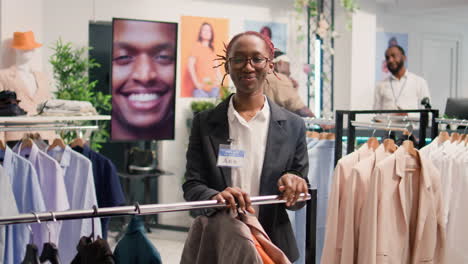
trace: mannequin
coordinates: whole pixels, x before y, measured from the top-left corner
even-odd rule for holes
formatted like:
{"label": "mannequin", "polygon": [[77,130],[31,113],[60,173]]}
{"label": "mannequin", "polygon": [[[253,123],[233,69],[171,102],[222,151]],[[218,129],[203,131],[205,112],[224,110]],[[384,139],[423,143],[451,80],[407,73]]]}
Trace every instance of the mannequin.
{"label": "mannequin", "polygon": [[[19,106],[26,111],[29,116],[37,114],[36,106],[52,97],[47,78],[43,73],[32,70],[32,60],[36,54],[35,50],[43,45],[36,42],[32,31],[27,32],[15,32],[13,38],[11,48],[13,48],[16,56],[14,65],[6,69],[0,70],[0,91],[5,90],[16,91],[17,97],[20,101]],[[19,140],[23,137],[23,132],[5,132],[5,141],[14,141]],[[50,140],[54,138],[55,133],[42,131],[40,134],[43,139]],[[3,137],[0,133],[0,139]]]}
{"label": "mannequin", "polygon": [[20,78],[24,83],[27,90],[26,92],[32,97],[33,97],[37,90],[37,86],[36,79],[33,73],[31,66],[31,62],[33,58],[35,49],[29,50],[19,50],[19,48],[16,52],[16,67]]}

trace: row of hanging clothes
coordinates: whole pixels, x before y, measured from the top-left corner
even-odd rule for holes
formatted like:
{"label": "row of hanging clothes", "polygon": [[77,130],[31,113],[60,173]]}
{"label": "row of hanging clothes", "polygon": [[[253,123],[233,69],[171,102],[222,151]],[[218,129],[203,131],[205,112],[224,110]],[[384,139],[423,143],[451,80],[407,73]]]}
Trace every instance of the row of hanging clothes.
{"label": "row of hanging clothes", "polygon": [[[125,203],[125,199],[115,166],[111,161],[102,155],[90,149],[80,137],[74,140],[67,146],[61,138],[57,138],[49,145],[36,134],[26,134],[12,149],[0,141],[0,189],[1,197],[0,216],[14,215],[21,213],[74,210],[92,208],[93,206],[106,207],[121,205]],[[70,263],[77,254],[77,244],[81,237],[92,235],[96,237],[106,238],[108,226],[108,218],[100,219],[84,219],[44,224],[37,223],[31,225],[30,231],[28,225],[20,224],[0,228],[0,262],[7,264],[15,264],[20,263],[33,252],[48,252],[51,248],[60,253],[62,263]],[[45,243],[54,247],[43,246]],[[28,245],[36,245],[36,249]]]}
{"label": "row of hanging clothes", "polygon": [[468,201],[468,196],[464,195],[468,188],[468,137],[467,135],[468,121],[464,120],[455,120],[437,119],[436,121],[442,126],[451,125],[453,130],[458,125],[464,127],[451,133],[447,131],[441,131],[436,139],[428,145],[421,149],[420,153],[432,161],[435,166],[441,173],[442,192],[444,204],[443,219],[446,229],[446,254],[445,263],[468,263],[468,232],[466,226],[468,218],[465,207]]}
{"label": "row of hanging clothes", "polygon": [[[368,128],[388,130],[400,130],[405,131],[401,145],[397,145],[394,139],[387,138],[380,142],[373,136],[358,149],[339,160],[333,173],[330,194],[326,211],[326,226],[322,259],[318,263],[330,264],[347,263],[444,263],[446,247],[445,233],[442,177],[434,162],[424,154],[424,150],[417,150],[411,133],[412,125],[394,126],[369,124]],[[467,263],[465,262],[446,262],[450,263]]]}
{"label": "row of hanging clothes", "polygon": [[[87,236],[83,236],[76,242],[74,258],[69,262],[63,261],[60,254],[62,251],[53,243],[49,241],[43,245],[42,253],[40,253],[36,244],[32,241],[26,247],[26,252],[21,264],[39,264],[43,263],[58,264],[64,263],[79,264],[106,264],[123,263],[144,264],[148,263],[157,264],[161,264],[162,261],[160,253],[146,235],[146,231],[143,220],[140,216],[133,216],[128,226],[124,236],[120,239],[114,250],[111,249],[107,241],[98,236],[95,236],[94,225],[91,235]],[[53,224],[58,221],[54,219]],[[41,223],[39,219],[37,223]]]}
{"label": "row of hanging clothes", "polygon": [[[295,264],[314,263],[320,257],[321,247],[322,246],[325,227],[326,202],[328,198],[328,188],[333,170],[333,162],[335,142],[335,134],[330,132],[335,123],[334,119],[308,118],[303,118],[307,129],[306,138],[309,161],[309,169],[308,176],[311,192],[311,202],[309,208],[305,207],[296,211],[287,211],[292,224],[300,254],[299,259],[294,262]],[[307,247],[306,242],[306,236],[307,230],[311,236],[312,240]],[[310,223],[308,231],[306,220]]]}

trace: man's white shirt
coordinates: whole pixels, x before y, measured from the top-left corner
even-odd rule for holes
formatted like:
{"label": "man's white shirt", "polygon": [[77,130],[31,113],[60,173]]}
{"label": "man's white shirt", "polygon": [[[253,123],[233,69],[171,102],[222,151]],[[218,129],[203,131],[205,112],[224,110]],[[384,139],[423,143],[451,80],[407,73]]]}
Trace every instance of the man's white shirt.
{"label": "man's white shirt", "polygon": [[407,70],[399,81],[393,74],[384,80],[377,83],[374,96],[374,104],[373,108],[377,110],[391,110],[414,109],[422,109],[421,100],[427,96],[430,100],[430,95],[427,83],[428,82],[421,77],[408,71]]}

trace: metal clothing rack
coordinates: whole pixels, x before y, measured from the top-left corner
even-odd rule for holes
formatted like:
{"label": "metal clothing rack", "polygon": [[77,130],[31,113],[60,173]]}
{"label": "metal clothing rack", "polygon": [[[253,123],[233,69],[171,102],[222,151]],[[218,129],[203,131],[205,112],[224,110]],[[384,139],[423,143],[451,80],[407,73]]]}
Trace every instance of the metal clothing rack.
{"label": "metal clothing rack", "polygon": [[334,119],[316,118],[304,117],[303,119],[306,125],[306,126],[311,125],[333,125],[335,124],[335,120]]}
{"label": "metal clothing rack", "polygon": [[457,119],[450,119],[440,118],[436,118],[436,122],[440,124],[444,124],[463,125],[468,125],[468,120],[464,119],[463,120]]}
{"label": "metal clothing rack", "polygon": [[[149,215],[170,212],[184,211],[196,209],[213,208],[221,208],[227,206],[224,204],[220,204],[215,200],[210,200],[206,201],[200,201],[180,203],[164,204],[154,204],[140,205],[137,203],[133,206],[126,206],[99,208],[95,207],[92,209],[63,211],[57,212],[44,212],[38,213],[32,212],[29,214],[22,214],[15,216],[0,217],[0,225],[32,223],[39,223],[42,221],[53,221],[91,218],[102,217],[124,216],[126,215]],[[251,197],[252,205],[275,204],[284,203],[287,201],[280,199],[279,195],[270,195],[268,196],[261,196]],[[299,197],[298,201],[303,201],[310,200],[311,196],[308,194],[301,193]]]}
{"label": "metal clothing rack", "polygon": [[[381,114],[404,113],[420,113],[419,122],[419,135],[418,133],[419,141],[418,148],[422,148],[425,144],[426,132],[429,122],[429,113],[431,113],[431,138],[434,139],[438,133],[438,127],[436,122],[436,118],[439,114],[439,110],[435,109],[420,109],[418,110],[343,110],[336,110],[335,117],[336,124],[335,125],[336,134],[335,149],[335,166],[342,155],[342,141],[344,125],[344,116],[347,115],[347,153],[353,153],[355,146],[356,132],[356,128],[353,124],[356,120],[356,115],[368,114]],[[389,118],[394,120],[401,119],[410,121],[411,117],[396,117],[392,116]]]}
{"label": "metal clothing rack", "polygon": [[351,122],[352,126],[356,127],[367,128],[377,130],[398,131],[412,131],[413,127],[412,128],[411,122],[408,122],[403,124],[399,123],[395,124],[394,122],[393,125],[391,120],[387,123],[382,123],[370,122],[372,123],[353,121]]}

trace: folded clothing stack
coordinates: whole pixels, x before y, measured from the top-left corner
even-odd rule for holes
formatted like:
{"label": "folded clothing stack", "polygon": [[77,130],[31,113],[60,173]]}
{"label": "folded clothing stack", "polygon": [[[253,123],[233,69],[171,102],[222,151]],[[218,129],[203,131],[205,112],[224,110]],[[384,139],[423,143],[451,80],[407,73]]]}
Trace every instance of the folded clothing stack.
{"label": "folded clothing stack", "polygon": [[25,115],[28,113],[22,109],[19,105],[20,100],[17,99],[17,94],[13,91],[1,91],[0,94],[0,116],[18,116]]}
{"label": "folded clothing stack", "polygon": [[90,102],[84,101],[67,100],[59,99],[51,99],[53,100],[48,100],[38,105],[37,110],[39,115],[58,116],[74,116],[79,115],[77,116],[97,115],[97,112]]}

